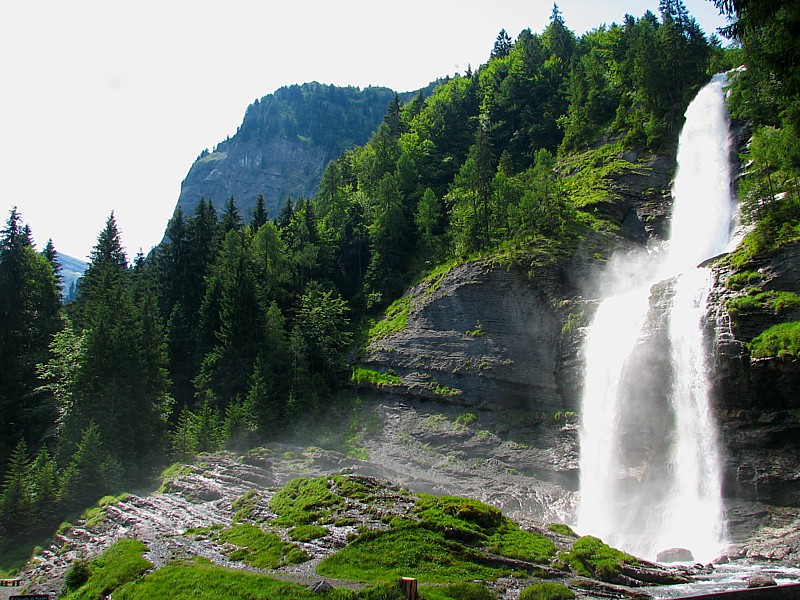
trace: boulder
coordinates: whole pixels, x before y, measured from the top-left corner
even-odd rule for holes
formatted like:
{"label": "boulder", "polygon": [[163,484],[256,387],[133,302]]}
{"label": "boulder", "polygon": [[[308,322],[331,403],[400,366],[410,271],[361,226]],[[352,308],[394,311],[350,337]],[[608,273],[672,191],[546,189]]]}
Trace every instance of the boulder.
{"label": "boulder", "polygon": [[777,585],[776,581],[769,575],[764,573],[759,573],[751,576],[748,580],[748,588],[757,588],[768,587]]}
{"label": "boulder", "polygon": [[691,563],[695,560],[691,551],[684,548],[671,548],[658,552],[656,560],[660,563],[677,563],[675,562]]}
{"label": "boulder", "polygon": [[309,586],[310,592],[317,594],[324,594],[328,592],[334,588],[327,582],[322,580]]}

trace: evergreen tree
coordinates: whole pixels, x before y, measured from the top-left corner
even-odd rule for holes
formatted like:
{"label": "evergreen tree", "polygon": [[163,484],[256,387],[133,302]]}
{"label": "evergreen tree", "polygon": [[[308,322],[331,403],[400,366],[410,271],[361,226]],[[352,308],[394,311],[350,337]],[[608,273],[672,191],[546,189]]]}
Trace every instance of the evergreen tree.
{"label": "evergreen tree", "polygon": [[104,441],[99,427],[91,421],[81,434],[80,440],[72,457],[61,477],[61,490],[60,499],[64,509],[73,510],[95,503],[102,496],[112,491],[120,482],[120,466],[110,455],[109,450]]}
{"label": "evergreen tree", "polygon": [[510,53],[512,46],[512,41],[505,29],[501,29],[494,44],[491,54],[491,58],[502,58],[506,56]]}
{"label": "evergreen tree", "polygon": [[242,225],[242,219],[240,211],[236,205],[234,197],[230,196],[226,202],[221,219],[221,223],[222,235],[225,235],[232,230],[240,228]]}
{"label": "evergreen tree", "polygon": [[57,290],[62,294],[64,290],[64,282],[62,272],[62,266],[59,261],[58,257],[58,253],[56,250],[52,239],[49,239],[42,253],[42,254],[48,261],[51,265],[54,273]]}
{"label": "evergreen tree", "polygon": [[33,516],[33,499],[30,486],[30,460],[27,447],[24,438],[20,439],[11,455],[3,482],[2,493],[0,493],[0,516],[5,537],[17,540],[29,534]]}
{"label": "evergreen tree", "polygon": [[164,341],[155,306],[144,280],[138,280],[129,272],[113,214],[97,240],[76,307],[80,328],[85,331],[80,358],[80,368],[73,373],[75,381],[71,382],[73,403],[62,431],[62,444],[73,449],[77,439],[91,423],[103,439],[115,440],[111,453],[125,468],[125,476],[131,476],[151,466],[158,458],[162,449],[164,417],[169,404]]}
{"label": "evergreen tree", "polygon": [[268,222],[269,218],[266,210],[265,201],[262,194],[259,194],[256,199],[256,203],[251,216],[250,226],[254,233],[259,230],[262,226]]}
{"label": "evergreen tree", "polygon": [[45,257],[34,250],[30,237],[30,230],[22,225],[19,213],[13,208],[0,239],[0,472],[2,471],[10,452],[23,436],[37,446],[55,419],[54,406],[47,396],[37,392],[38,384],[36,365],[47,360],[51,337],[60,329],[60,298],[52,266]]}

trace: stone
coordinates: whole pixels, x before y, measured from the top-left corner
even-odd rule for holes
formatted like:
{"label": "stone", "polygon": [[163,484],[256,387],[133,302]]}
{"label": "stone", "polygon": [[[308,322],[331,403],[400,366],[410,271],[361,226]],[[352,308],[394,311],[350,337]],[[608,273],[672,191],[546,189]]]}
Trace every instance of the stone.
{"label": "stone", "polygon": [[671,548],[658,552],[656,560],[660,563],[673,563],[678,562],[691,563],[695,560],[691,551],[684,548]]}
{"label": "stone", "polygon": [[751,576],[748,580],[748,588],[757,588],[768,587],[777,585],[776,581],[769,575],[764,573],[759,573]]}
{"label": "stone", "polygon": [[327,581],[321,580],[309,586],[310,592],[317,594],[323,594],[333,589],[333,587]]}

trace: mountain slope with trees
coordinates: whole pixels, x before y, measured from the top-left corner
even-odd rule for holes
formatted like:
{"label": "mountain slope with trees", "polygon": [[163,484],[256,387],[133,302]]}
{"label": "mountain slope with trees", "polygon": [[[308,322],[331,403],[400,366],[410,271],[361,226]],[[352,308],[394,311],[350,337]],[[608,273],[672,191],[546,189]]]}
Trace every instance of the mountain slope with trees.
{"label": "mountain slope with trees", "polygon": [[256,101],[247,108],[243,121],[235,135],[218,144],[211,153],[205,149],[192,166],[181,186],[178,204],[186,214],[192,214],[202,197],[220,211],[229,197],[234,197],[241,208],[249,214],[260,200],[269,216],[276,216],[287,197],[306,198],[314,195],[325,166],[343,152],[367,141],[384,114],[395,93],[387,88],[371,87],[363,89],[320,84],[315,82],[284,87]]}

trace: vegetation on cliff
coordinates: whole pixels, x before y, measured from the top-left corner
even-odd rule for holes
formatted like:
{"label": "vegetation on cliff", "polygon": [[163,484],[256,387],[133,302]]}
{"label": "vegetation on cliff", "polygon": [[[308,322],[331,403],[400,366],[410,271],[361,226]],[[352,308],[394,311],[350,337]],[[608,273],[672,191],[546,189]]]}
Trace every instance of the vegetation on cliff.
{"label": "vegetation on cliff", "polygon": [[[800,240],[800,87],[800,76],[796,67],[800,50],[797,32],[800,9],[796,2],[776,1],[715,0],[715,4],[732,18],[727,32],[739,41],[746,69],[737,74],[731,87],[730,107],[733,116],[748,123],[752,130],[752,137],[741,159],[745,169],[738,190],[744,219],[752,228],[737,250],[723,261],[733,268],[726,285],[740,294],[727,302],[736,323],[737,314],[769,309],[777,320],[783,320],[797,302],[796,290],[763,289],[763,276],[753,270],[753,262]],[[796,356],[796,323],[787,323],[768,330],[749,342],[754,356]]]}

